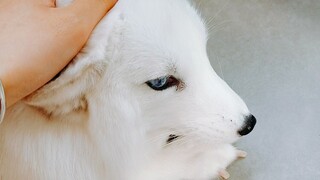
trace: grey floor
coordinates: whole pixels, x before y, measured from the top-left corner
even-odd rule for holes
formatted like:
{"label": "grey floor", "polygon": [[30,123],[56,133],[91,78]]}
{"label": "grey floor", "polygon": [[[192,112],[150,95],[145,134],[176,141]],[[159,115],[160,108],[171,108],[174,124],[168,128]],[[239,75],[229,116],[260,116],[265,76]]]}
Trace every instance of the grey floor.
{"label": "grey floor", "polygon": [[208,44],[208,51],[213,67],[237,93],[241,95],[259,121],[253,133],[236,144],[240,148],[246,150],[249,154],[247,158],[233,164],[229,169],[231,176],[231,180],[320,180],[320,50],[320,0],[196,0],[196,4],[211,27],[211,37]]}

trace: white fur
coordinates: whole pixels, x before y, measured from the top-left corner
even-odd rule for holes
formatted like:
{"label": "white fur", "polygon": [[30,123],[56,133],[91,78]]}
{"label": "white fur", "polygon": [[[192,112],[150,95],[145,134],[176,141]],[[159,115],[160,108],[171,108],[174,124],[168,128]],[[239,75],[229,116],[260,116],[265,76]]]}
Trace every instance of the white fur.
{"label": "white fur", "polygon": [[[226,168],[236,157],[236,150],[231,144],[239,138],[237,131],[243,124],[244,118],[249,112],[245,104],[217,75],[211,67],[206,52],[206,29],[199,15],[185,0],[120,0],[114,8],[95,29],[87,45],[59,77],[8,110],[5,121],[0,127],[0,180],[18,180],[22,179],[41,180],[71,179],[142,180],[158,180],[201,179],[208,180],[218,175],[218,171]],[[173,75],[183,81],[185,87],[178,92],[174,87],[163,91],[155,91],[148,87],[145,82],[165,75]],[[170,134],[180,135],[179,139],[168,144],[166,142]],[[58,6],[66,6],[70,1],[58,0]]]}

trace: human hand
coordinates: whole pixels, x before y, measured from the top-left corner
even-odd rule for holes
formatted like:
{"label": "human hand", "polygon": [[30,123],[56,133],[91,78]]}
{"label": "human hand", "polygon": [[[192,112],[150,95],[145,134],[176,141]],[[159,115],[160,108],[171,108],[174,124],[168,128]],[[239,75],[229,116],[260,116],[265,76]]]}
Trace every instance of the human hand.
{"label": "human hand", "polygon": [[116,0],[75,0],[69,7],[55,8],[55,0],[1,0],[0,5],[0,78],[3,83],[6,94],[7,107],[13,104],[42,86],[50,80],[67,65],[70,60],[79,52],[89,37],[95,26],[111,7],[115,4]]}

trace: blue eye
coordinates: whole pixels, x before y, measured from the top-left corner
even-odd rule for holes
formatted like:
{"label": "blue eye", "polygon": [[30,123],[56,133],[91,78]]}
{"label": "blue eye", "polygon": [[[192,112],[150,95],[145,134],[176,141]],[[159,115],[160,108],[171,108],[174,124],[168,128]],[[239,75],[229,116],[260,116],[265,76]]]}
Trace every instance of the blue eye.
{"label": "blue eye", "polygon": [[151,88],[158,91],[164,90],[170,87],[175,86],[179,84],[179,81],[175,78],[172,76],[162,76],[164,77],[160,77],[152,80],[147,81],[146,84]]}

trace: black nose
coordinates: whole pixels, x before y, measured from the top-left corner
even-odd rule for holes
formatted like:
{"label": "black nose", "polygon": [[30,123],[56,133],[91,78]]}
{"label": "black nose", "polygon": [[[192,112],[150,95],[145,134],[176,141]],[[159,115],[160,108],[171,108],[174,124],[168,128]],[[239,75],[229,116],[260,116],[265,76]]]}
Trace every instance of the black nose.
{"label": "black nose", "polygon": [[252,130],[253,130],[256,123],[256,118],[252,115],[250,115],[246,117],[244,123],[243,127],[241,127],[241,129],[237,132],[242,136],[249,134]]}

